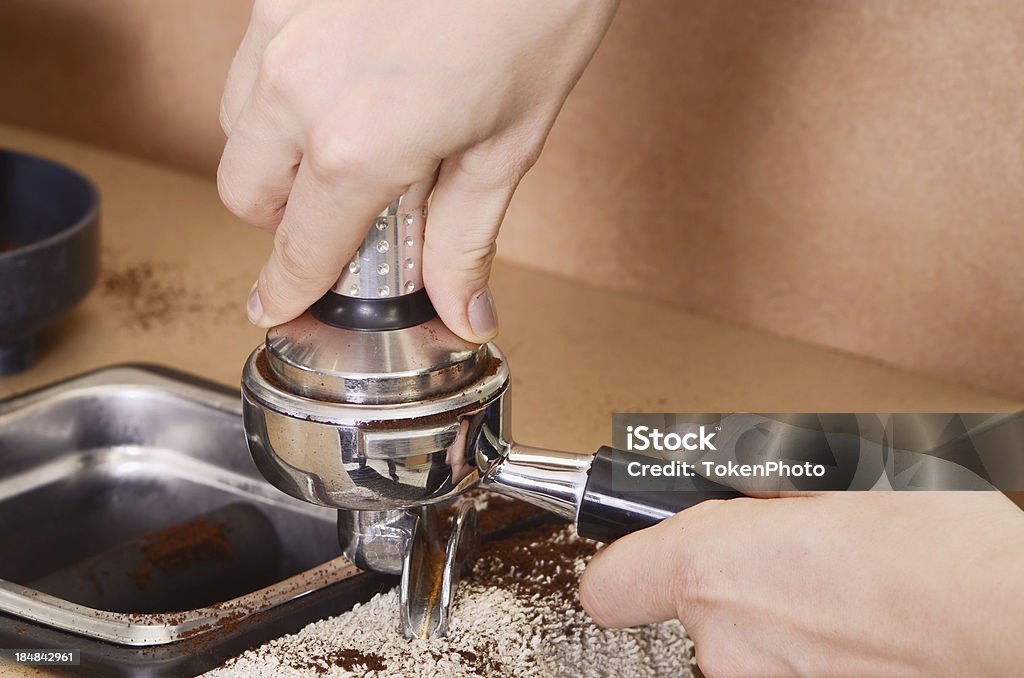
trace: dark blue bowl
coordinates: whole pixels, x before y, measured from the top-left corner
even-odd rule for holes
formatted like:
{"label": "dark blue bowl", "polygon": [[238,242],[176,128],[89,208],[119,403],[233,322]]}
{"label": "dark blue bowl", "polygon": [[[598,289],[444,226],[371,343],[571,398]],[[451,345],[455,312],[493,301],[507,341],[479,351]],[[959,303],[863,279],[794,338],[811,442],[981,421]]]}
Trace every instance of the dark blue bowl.
{"label": "dark blue bowl", "polygon": [[36,334],[69,310],[83,299],[96,281],[99,269],[99,195],[95,187],[81,175],[59,164],[40,158],[0,149],[0,376],[19,372],[32,366]]}

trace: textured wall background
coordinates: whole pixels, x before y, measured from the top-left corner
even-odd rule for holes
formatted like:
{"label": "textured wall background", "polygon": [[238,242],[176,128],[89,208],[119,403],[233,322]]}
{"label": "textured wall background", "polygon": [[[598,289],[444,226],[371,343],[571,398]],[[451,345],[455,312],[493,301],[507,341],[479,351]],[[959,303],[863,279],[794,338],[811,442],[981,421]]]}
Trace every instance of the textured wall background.
{"label": "textured wall background", "polygon": [[[627,291],[893,364],[1014,395],[1024,395],[1024,83],[1024,4],[1009,0],[969,3],[926,0],[788,1],[625,0],[609,36],[563,112],[541,161],[523,183],[504,227],[499,256],[605,287]],[[0,4],[0,119],[74,137],[205,173],[213,173],[222,142],[216,119],[220,85],[248,17],[248,2],[188,0],[7,0]]]}

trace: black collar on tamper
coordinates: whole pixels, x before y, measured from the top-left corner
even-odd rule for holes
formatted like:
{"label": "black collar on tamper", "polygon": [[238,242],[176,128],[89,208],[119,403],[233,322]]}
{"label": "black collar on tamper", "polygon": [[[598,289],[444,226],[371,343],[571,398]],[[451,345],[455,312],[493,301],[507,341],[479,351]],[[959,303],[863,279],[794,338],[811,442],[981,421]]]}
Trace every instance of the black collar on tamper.
{"label": "black collar on tamper", "polygon": [[425,288],[421,288],[415,292],[394,297],[380,298],[367,298],[353,297],[329,291],[310,308],[311,312],[317,320],[335,327],[358,331],[382,331],[403,329],[425,323],[436,316],[436,312]]}

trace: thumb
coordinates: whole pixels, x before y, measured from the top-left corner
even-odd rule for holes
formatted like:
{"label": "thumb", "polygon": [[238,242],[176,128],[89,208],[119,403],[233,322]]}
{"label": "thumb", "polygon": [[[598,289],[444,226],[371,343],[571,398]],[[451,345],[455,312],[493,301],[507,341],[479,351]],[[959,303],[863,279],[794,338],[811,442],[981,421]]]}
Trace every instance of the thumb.
{"label": "thumb", "polygon": [[689,630],[688,620],[681,620],[681,613],[697,614],[704,574],[705,551],[715,543],[716,514],[735,502],[758,501],[751,499],[705,501],[649,528],[622,537],[599,551],[588,564],[580,583],[580,602],[587,613],[601,626],[615,628],[627,627],[679,618]]}
{"label": "thumb", "polygon": [[443,162],[431,202],[424,240],[423,263],[424,283],[433,304],[443,322],[456,334],[473,343],[483,343],[497,336],[498,326],[495,305],[487,286],[496,249],[496,240],[501,223],[521,175],[510,181],[495,181],[483,173],[467,169],[465,157],[458,159],[448,159]]}

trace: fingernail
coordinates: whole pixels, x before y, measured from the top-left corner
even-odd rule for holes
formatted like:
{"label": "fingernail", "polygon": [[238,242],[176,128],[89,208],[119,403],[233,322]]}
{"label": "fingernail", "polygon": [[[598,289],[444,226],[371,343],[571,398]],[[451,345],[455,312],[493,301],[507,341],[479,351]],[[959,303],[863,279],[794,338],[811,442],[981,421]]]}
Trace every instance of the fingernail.
{"label": "fingernail", "polygon": [[250,322],[259,326],[263,315],[263,309],[258,290],[258,283],[254,283],[249,294],[247,301],[247,314]]}
{"label": "fingernail", "polygon": [[468,316],[473,331],[479,336],[487,340],[493,338],[497,333],[498,322],[492,298],[489,290],[486,286],[472,297],[468,307]]}

